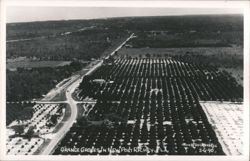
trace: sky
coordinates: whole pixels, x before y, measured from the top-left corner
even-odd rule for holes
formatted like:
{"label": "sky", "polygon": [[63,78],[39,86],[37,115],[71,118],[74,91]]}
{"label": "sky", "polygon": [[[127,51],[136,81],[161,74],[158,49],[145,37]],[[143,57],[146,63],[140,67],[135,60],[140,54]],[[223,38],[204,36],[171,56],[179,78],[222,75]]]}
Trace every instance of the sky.
{"label": "sky", "polygon": [[16,6],[8,6],[6,12],[6,19],[7,23],[16,22],[27,22],[36,21],[59,20],[82,19],[110,18],[108,17],[120,17],[143,16],[159,16],[180,15],[189,15],[212,14],[241,14],[243,13],[242,9],[228,8],[215,8],[211,9],[205,8],[132,8],[110,7],[38,7]]}

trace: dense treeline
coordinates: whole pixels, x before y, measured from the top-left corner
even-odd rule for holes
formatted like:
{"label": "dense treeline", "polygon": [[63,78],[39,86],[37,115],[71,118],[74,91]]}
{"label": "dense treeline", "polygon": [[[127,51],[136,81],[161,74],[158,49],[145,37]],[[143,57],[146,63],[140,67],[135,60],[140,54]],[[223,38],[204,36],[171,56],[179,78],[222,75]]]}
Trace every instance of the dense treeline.
{"label": "dense treeline", "polygon": [[221,32],[204,32],[190,31],[188,32],[178,33],[168,32],[164,33],[150,32],[141,32],[137,33],[138,37],[134,39],[131,40],[129,44],[136,48],[150,47],[153,48],[169,48],[190,47],[230,47],[233,45],[231,44],[242,45],[243,43],[243,32],[238,32],[232,31],[231,33]]}
{"label": "dense treeline", "polygon": [[[177,32],[179,31],[183,32],[184,31],[194,30],[194,29],[198,31],[206,31],[210,32],[219,30],[228,31],[237,31],[242,30],[243,26],[243,16],[239,15],[195,15],[197,16],[191,15],[193,16],[179,16],[157,17],[152,17],[136,18],[131,18],[138,23],[134,23],[134,25],[130,24],[130,28],[135,28],[142,31],[152,30],[163,30],[167,29],[168,30]],[[143,24],[144,26],[140,25]]]}
{"label": "dense treeline", "polygon": [[[139,35],[137,39],[133,39],[132,44],[135,47],[208,47],[215,46],[213,47],[229,46],[232,44],[243,45],[243,15],[204,15],[202,16],[179,16],[157,17],[145,17],[123,18],[116,18],[93,20],[81,20],[59,21],[34,22],[26,23],[15,23],[7,24],[7,40],[15,39],[35,38],[31,40],[12,43],[7,43],[7,57],[29,56],[36,56],[41,58],[44,60],[70,60],[74,58],[88,60],[92,58],[96,58],[100,56],[104,50],[108,48],[114,41],[122,37],[126,37],[129,31],[134,32]],[[167,34],[150,35],[147,31],[166,31]],[[72,32],[69,34],[61,36],[61,33]],[[43,36],[43,38],[36,38],[35,37]]]}
{"label": "dense treeline", "polygon": [[112,25],[116,20],[119,27],[134,31],[139,37],[132,39],[131,44],[134,47],[149,47],[158,48],[181,47],[230,47],[232,44],[243,45],[243,15],[204,15],[202,16],[180,16],[158,17],[129,18],[128,18],[123,23],[122,20],[118,18],[113,20]]}
{"label": "dense treeline", "polygon": [[[29,41],[23,41],[7,43],[7,58],[14,58],[22,56],[31,57],[35,57],[41,60],[68,60],[72,61],[77,59],[86,60],[90,60],[93,58],[99,58],[109,47],[117,46],[117,42],[123,40],[133,31],[138,37],[129,42],[134,47],[155,47],[159,48],[166,47],[196,47],[204,46],[208,47],[215,46],[230,46],[233,44],[242,45],[243,39],[243,16],[239,15],[215,15],[211,16],[205,15],[203,16],[180,16],[158,17],[115,18],[94,20],[51,21],[43,22],[17,23],[7,24],[7,40],[16,39],[35,38]],[[7,100],[25,100],[40,97],[48,92],[59,81],[66,77],[70,76],[72,72],[79,70],[81,68],[74,69],[71,65],[57,68],[41,68],[28,70],[26,69],[19,69],[16,71],[11,71],[7,70]],[[189,62],[189,59],[184,61]]]}
{"label": "dense treeline", "polygon": [[87,27],[89,27],[96,24],[95,20],[85,20],[81,21],[75,20],[71,20],[73,21],[47,21],[35,22],[15,23],[11,23],[7,24],[7,40],[19,39],[22,38],[22,39],[29,38],[44,36],[55,35],[61,33],[70,31]]}
{"label": "dense treeline", "polygon": [[34,104],[36,103],[24,102],[22,103],[8,103],[6,106],[9,108],[6,108],[6,125],[8,125],[13,121],[17,119],[21,119],[26,116],[32,116],[32,106],[36,105]]}
{"label": "dense treeline", "polygon": [[31,22],[25,23],[11,23],[7,24],[7,40],[12,39],[27,38],[48,35],[63,32],[69,31],[71,29],[80,29],[84,27],[96,26],[103,27],[111,28],[115,30],[119,29],[128,30],[148,31],[149,30],[160,30],[183,31],[195,30],[204,32],[205,31],[216,31],[220,30],[227,31],[243,31],[243,16],[241,15],[192,15],[190,16],[171,16],[149,17],[136,17],[114,18],[107,19],[85,20],[79,20],[57,21]]}
{"label": "dense treeline", "polygon": [[74,32],[70,34],[62,36],[51,37],[47,38],[41,38],[35,39],[28,41],[23,41],[12,43],[7,43],[7,57],[12,58],[21,56],[32,57],[34,56],[42,60],[72,60],[76,59],[89,60],[92,58],[97,58],[108,48],[117,40],[122,39],[120,38],[125,37],[126,33],[122,31],[118,32],[113,31],[108,29],[103,29],[97,28],[93,29],[79,32]]}
{"label": "dense treeline", "polygon": [[34,98],[41,98],[43,94],[44,95],[50,90],[55,87],[56,84],[62,80],[72,75],[72,73],[80,70],[84,65],[80,63],[76,62],[72,62],[70,65],[54,68],[49,67],[39,68],[26,69],[24,68],[18,68],[17,71],[11,71],[7,70],[7,82],[6,80],[7,86],[7,101],[13,101],[30,100]]}

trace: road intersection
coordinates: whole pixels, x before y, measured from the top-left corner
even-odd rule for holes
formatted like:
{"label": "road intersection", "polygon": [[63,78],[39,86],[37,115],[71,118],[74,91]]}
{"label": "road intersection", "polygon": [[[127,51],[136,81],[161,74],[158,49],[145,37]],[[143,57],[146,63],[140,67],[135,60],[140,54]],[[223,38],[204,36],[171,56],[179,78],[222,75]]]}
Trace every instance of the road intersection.
{"label": "road intersection", "polygon": [[[44,99],[40,101],[34,101],[37,103],[66,103],[68,104],[70,108],[71,114],[69,118],[63,125],[57,133],[55,134],[54,135],[53,139],[49,142],[41,153],[43,155],[47,155],[51,154],[57,145],[66,134],[72,126],[77,118],[77,104],[80,103],[84,103],[84,101],[77,101],[72,98],[72,95],[81,82],[83,77],[92,73],[93,72],[103,64],[103,60],[102,60],[97,63],[86,73],[82,75],[74,76],[70,79],[70,83],[68,83],[60,88],[60,89],[53,91],[56,93],[64,91],[66,91],[66,101],[49,101],[48,99]],[[107,57],[112,56],[126,44],[130,39],[134,37],[134,33],[132,33],[127,39],[112,52],[107,56],[104,58],[109,58]],[[53,96],[54,96],[57,95],[52,93]],[[53,97],[50,97],[51,100]]]}

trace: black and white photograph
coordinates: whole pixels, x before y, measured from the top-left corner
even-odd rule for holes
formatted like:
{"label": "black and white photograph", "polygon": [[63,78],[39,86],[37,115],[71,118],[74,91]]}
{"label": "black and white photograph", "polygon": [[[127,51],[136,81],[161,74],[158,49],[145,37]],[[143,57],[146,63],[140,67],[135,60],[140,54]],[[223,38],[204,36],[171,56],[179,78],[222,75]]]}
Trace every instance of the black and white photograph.
{"label": "black and white photograph", "polygon": [[131,158],[142,157],[146,160],[151,158],[165,160],[186,156],[180,160],[190,159],[197,156],[203,160],[210,157],[217,157],[221,160],[228,158],[245,161],[249,160],[249,130],[249,63],[249,34],[249,14],[249,8],[244,7],[250,1],[192,2],[198,6],[192,5],[187,2],[175,2],[167,3],[161,2],[139,1],[135,4],[131,2],[131,7],[125,2],[120,2],[109,1],[110,5],[101,1],[94,6],[86,1],[73,1],[71,5],[66,5],[64,0],[59,3],[44,1],[40,5],[31,1],[22,4],[14,0],[4,3],[4,16],[2,16],[2,38],[1,71],[5,75],[1,81],[1,92],[4,96],[1,100],[1,159],[6,160],[19,160],[32,159],[37,160],[65,158],[108,160],[107,156],[122,160]]}

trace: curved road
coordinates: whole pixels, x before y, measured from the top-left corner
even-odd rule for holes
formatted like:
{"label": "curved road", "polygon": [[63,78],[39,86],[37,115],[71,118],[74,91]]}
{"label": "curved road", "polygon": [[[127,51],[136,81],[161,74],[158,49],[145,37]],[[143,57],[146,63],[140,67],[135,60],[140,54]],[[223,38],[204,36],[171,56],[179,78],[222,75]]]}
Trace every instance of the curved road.
{"label": "curved road", "polygon": [[[63,138],[72,126],[75,121],[77,117],[77,103],[79,103],[72,98],[72,94],[79,85],[82,80],[83,76],[82,77],[78,77],[71,85],[69,85],[65,91],[66,91],[66,101],[63,102],[68,103],[71,110],[71,115],[69,119],[67,120],[56,134],[54,134],[52,140],[48,143],[50,144],[46,145],[45,150],[40,153],[43,155],[47,155],[51,154],[57,145]],[[110,56],[112,56],[126,44],[130,39],[134,37],[134,33],[132,33],[128,38],[111,53],[105,58],[107,58]],[[98,63],[89,70],[85,75],[91,74],[94,71],[103,64],[103,61],[101,61]],[[51,103],[53,103],[52,100]]]}
{"label": "curved road", "polygon": [[67,100],[66,102],[69,104],[71,111],[71,115],[69,119],[66,123],[65,121],[63,128],[62,126],[59,131],[53,136],[53,138],[47,146],[45,150],[41,153],[44,155],[47,155],[51,153],[59,142],[66,134],[72,126],[77,117],[77,102],[72,98],[72,94],[79,85],[79,84],[81,81],[81,79],[79,79],[76,81],[71,85],[67,88],[66,96]]}

